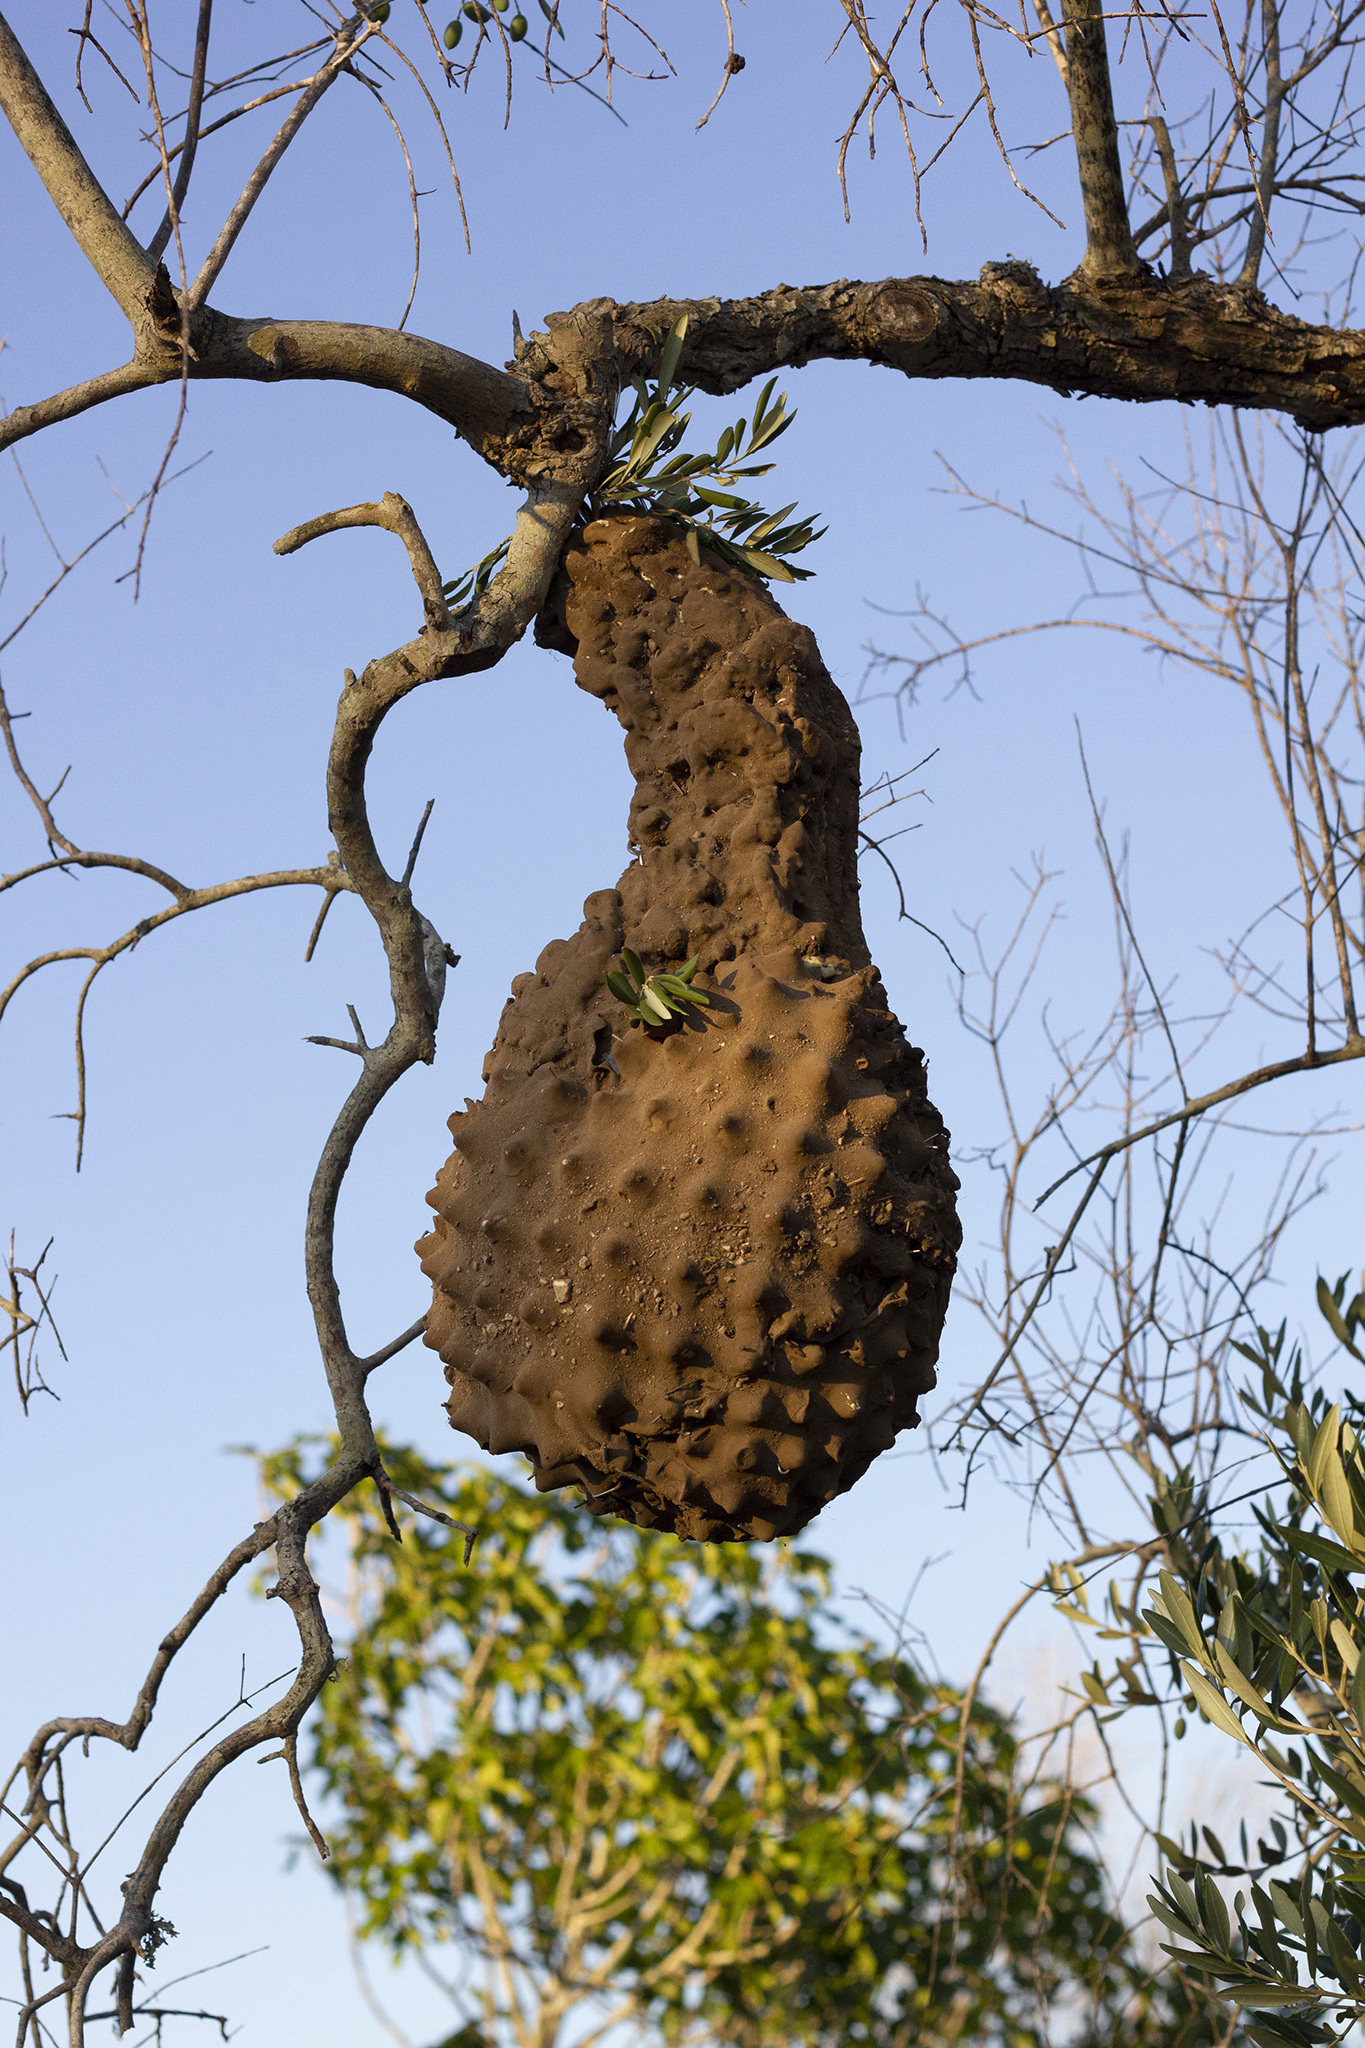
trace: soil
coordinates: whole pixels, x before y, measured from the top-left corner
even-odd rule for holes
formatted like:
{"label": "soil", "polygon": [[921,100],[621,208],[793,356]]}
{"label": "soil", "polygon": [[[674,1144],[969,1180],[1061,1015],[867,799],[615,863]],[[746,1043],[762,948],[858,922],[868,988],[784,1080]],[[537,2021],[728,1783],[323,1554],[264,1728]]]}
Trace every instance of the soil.
{"label": "soil", "polygon": [[[552,941],[513,986],[485,1067],[486,1094],[450,1120],[456,1148],[429,1197],[437,1221],[418,1249],[435,1291],[425,1340],[445,1361],[451,1424],[493,1452],[525,1451],[541,1489],[581,1486],[595,1511],[707,1541],[793,1535],[918,1419],[917,1399],[931,1387],[959,1241],[947,1129],[927,1097],[924,1060],[892,1013],[860,928],[857,870],[858,730],[807,629],[787,618],[762,582],[702,552],[695,563],[676,527],[648,518],[590,523],[572,545],[536,637],[574,656],[576,681],[618,717],[636,786],[628,823],[635,856],[615,887],[589,895],[577,934]],[[701,955],[695,983],[710,1005],[666,1031],[641,1028],[603,984],[625,945],[653,972]]]}

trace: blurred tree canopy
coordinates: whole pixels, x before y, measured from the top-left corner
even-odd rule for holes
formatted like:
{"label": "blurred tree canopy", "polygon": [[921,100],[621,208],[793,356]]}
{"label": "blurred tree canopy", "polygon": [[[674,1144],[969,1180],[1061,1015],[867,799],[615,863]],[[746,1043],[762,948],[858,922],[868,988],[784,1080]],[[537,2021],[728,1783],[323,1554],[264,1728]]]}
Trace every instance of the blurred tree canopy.
{"label": "blurred tree canopy", "polygon": [[[1096,2043],[1208,2037],[1179,1983],[1153,1987],[1112,1911],[1087,1835],[1093,1808],[1059,1780],[1026,1775],[1009,1717],[930,1679],[907,1651],[888,1652],[834,1613],[825,1560],[795,1547],[696,1546],[624,1525],[605,1528],[569,1503],[536,1497],[475,1467],[441,1467],[390,1444],[384,1462],[395,1483],[480,1531],[469,1566],[458,1534],[422,1520],[395,1547],[373,1489],[353,1493],[337,1512],[348,1546],[348,1651],[313,1723],[311,1760],[332,1801],[330,1873],[354,1904],[360,1932],[398,1953],[414,1951],[433,1975],[443,1950],[458,1966],[440,1974],[463,2024],[454,2040],[510,2039],[521,2048],[552,2048],[572,2012],[575,2040],[592,2041],[625,2020],[673,2042],[767,2044],[1045,2042],[1053,2005]],[[331,1447],[306,1438],[261,1461],[268,1492],[287,1500]]]}

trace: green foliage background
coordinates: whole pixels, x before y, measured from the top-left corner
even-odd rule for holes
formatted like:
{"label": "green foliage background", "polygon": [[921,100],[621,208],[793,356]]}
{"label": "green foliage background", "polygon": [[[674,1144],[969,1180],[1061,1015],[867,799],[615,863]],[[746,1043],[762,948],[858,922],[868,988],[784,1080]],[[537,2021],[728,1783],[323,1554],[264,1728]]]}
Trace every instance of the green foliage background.
{"label": "green foliage background", "polygon": [[[979,1700],[964,1717],[962,1697],[834,1617],[825,1561],[795,1547],[698,1546],[623,1525],[610,1531],[557,1498],[541,1499],[478,1468],[443,1468],[389,1445],[385,1461],[396,1485],[480,1530],[468,1567],[458,1535],[420,1519],[395,1546],[370,1488],[337,1510],[349,1547],[352,1643],[313,1725],[311,1761],[333,1803],[331,1875],[356,1903],[362,1932],[396,1952],[458,1949],[483,1959],[483,1993],[460,2010],[491,2037],[519,2011],[518,2038],[549,2045],[572,2007],[628,2016],[670,2042],[701,2040],[751,2048],[782,2044],[993,2042],[1035,2048],[1061,2015],[1066,2037],[1108,2043],[1207,2038],[1206,2022],[1180,1990],[1152,1987],[1107,1906],[1101,1869],[1087,1845],[1088,1803],[1053,1781],[1025,1784],[1009,1719]],[[269,1492],[288,1496],[328,1451],[314,1440],[261,1461]]]}

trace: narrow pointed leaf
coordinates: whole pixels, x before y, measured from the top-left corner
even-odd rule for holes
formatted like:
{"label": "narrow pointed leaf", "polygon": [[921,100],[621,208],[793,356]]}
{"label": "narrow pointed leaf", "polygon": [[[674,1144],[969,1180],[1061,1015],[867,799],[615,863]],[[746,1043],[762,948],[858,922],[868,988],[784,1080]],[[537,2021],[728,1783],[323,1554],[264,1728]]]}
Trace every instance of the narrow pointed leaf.
{"label": "narrow pointed leaf", "polygon": [[1365,1571],[1365,1564],[1361,1559],[1331,1540],[1307,1532],[1285,1527],[1280,1532],[1281,1539],[1292,1549],[1310,1557],[1334,1571],[1359,1575]]}
{"label": "narrow pointed leaf", "polygon": [[768,402],[777,380],[775,376],[768,380],[760,395],[753,419],[753,432],[756,437],[761,430],[766,413]]}
{"label": "narrow pointed leaf", "polygon": [[672,386],[688,330],[689,316],[684,313],[675,320],[664,345],[660,360],[659,383],[661,390],[666,391]]}
{"label": "narrow pointed leaf", "polygon": [[1317,1281],[1317,1299],[1320,1310],[1340,1343],[1358,1360],[1365,1363],[1365,1356],[1352,1341],[1351,1331],[1341,1314],[1325,1281],[1320,1275]]}
{"label": "narrow pointed leaf", "polygon": [[1187,1661],[1181,1667],[1185,1679],[1198,1704],[1212,1724],[1237,1740],[1251,1746],[1236,1715],[1218,1690]]}
{"label": "narrow pointed leaf", "polygon": [[1326,1461],[1329,1455],[1334,1453],[1340,1425],[1340,1412],[1337,1404],[1332,1404],[1323,1416],[1314,1433],[1305,1463],[1308,1478],[1314,1493],[1320,1493]]}

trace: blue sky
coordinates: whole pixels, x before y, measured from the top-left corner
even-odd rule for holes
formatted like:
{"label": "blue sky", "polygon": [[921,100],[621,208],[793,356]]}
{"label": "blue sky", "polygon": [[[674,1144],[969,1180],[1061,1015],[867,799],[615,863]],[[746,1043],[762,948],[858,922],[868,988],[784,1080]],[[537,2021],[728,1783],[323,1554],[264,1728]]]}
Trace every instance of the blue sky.
{"label": "blue sky", "polygon": [[[55,968],[20,996],[4,1026],[4,1221],[31,1252],[52,1234],[67,1364],[47,1355],[60,1400],[3,1421],[7,1749],[51,1711],[124,1712],[160,1633],[255,1514],[250,1466],[227,1447],[274,1444],[329,1419],[299,1275],[302,1206],[315,1155],[349,1078],[343,1056],[302,1041],[383,1014],[384,965],[356,904],[338,904],[313,964],[301,960],[315,902],[281,891],[187,918],[106,972],[88,1016],[91,1122],[83,1173],[72,1175],[72,969]],[[177,460],[204,458],[159,504],[136,603],[128,535],[105,543],[9,649],[3,671],[30,767],[46,787],[71,763],[59,815],[81,844],[138,852],[194,882],[325,857],[322,764],[339,677],[414,630],[414,598],[400,551],[386,535],[347,532],[282,562],[270,541],[319,510],[400,490],[452,575],[506,532],[514,500],[441,423],[389,396],[343,387],[193,387]],[[924,257],[894,132],[854,165],[852,225],[844,223],[834,143],[857,88],[854,54],[778,0],[736,10],[747,67],[699,135],[725,45],[702,8],[666,39],[681,80],[620,87],[625,126],[581,94],[521,79],[507,132],[492,72],[450,109],[474,246],[465,254],[434,138],[413,116],[425,249],[412,329],[501,362],[512,327],[587,298],[719,293],[926,269],[961,278],[1010,253],[1059,279],[1080,255],[1064,153],[1034,160],[1064,232],[1013,190],[975,127],[930,178]],[[1246,720],[1230,694],[1099,633],[1019,639],[979,662],[974,692],[932,681],[901,723],[889,701],[860,707],[867,779],[930,759],[899,850],[911,910],[960,948],[971,925],[1004,935],[1036,854],[1063,909],[1020,1026],[1019,1084],[1036,1102],[1049,1078],[1038,1014],[1079,1029],[1112,998],[1114,940],[1076,738],[1115,840],[1129,834],[1132,909],[1156,978],[1193,1012],[1215,1000],[1214,949],[1281,888],[1283,855]],[[507,985],[624,865],[628,783],[617,730],[557,656],[524,646],[489,674],[430,688],[389,718],[369,783],[382,845],[397,859],[431,796],[417,898],[458,952],[435,1067],[410,1074],[364,1141],[344,1197],[338,1245],[345,1303],[360,1347],[376,1346],[420,1312],[424,1290],[410,1248],[447,1141],[443,1120],[477,1081]],[[940,453],[978,488],[1074,526],[1054,491],[1061,432],[1101,492],[1111,463],[1137,477],[1177,467],[1204,414],[1076,401],[1009,384],[914,384],[869,366],[818,364],[785,380],[800,419],[782,442],[775,488],[829,525],[788,608],[813,626],[835,679],[856,699],[870,639],[893,647],[920,588],[965,634],[1065,614],[1081,587],[1068,551],[942,492]],[[162,1901],[183,1934],[163,1976],[268,1943],[269,1952],[203,1983],[257,2042],[319,2039],[359,2048],[385,2038],[352,1991],[338,1906],[310,1868],[282,1874],[294,1821],[280,1767],[245,1765],[196,1815]],[[383,115],[343,80],[287,157],[214,295],[226,309],[395,322],[405,299],[412,254],[401,165]],[[952,1474],[901,1448],[819,1519],[812,1540],[835,1559],[841,1585],[899,1609],[928,1557],[910,1614],[946,1672],[965,1673],[1007,1602],[1053,1555],[1049,1533],[987,1472],[959,1514]],[[122,324],[6,131],[0,138],[1,394],[13,407],[124,357]],[[22,446],[23,475],[59,548],[71,554],[149,482],[177,405],[166,389],[122,400]],[[1001,1135],[986,1056],[956,1020],[953,978],[934,939],[897,919],[889,880],[865,874],[867,933],[897,1009],[930,1057],[931,1088],[964,1155]],[[105,1759],[84,1799],[93,1828],[236,1694],[292,1661],[285,1618],[238,1593],[182,1661],[146,1755]],[[18,0],[12,21],[117,198],[148,166],[117,82],[88,65],[93,117],[75,99],[64,10]],[[112,936],[146,913],[154,892],[131,877],[54,877],[6,899],[6,956]],[[1361,1255],[1351,1200],[1359,1138],[1320,1141],[1338,1197],[1313,1209],[1285,1244],[1283,1312],[1300,1313],[1318,1265],[1334,1275]],[[381,1375],[376,1416],[435,1457],[465,1450],[445,1427],[439,1364],[414,1346]],[[9,459],[0,478],[6,632],[56,566]],[[270,128],[266,113],[204,148],[186,229],[203,249]],[[1008,142],[1053,134],[1065,118],[1054,72],[1000,53]],[[1258,1121],[1277,1127],[1360,1120],[1351,1074],[1294,1081]],[[941,1369],[943,1401],[979,1376],[986,1345],[965,1307],[949,1319]],[[1251,1214],[1283,1147],[1248,1139],[1228,1201]],[[963,1163],[967,1251],[992,1240],[991,1175]],[[1298,1049],[1289,1026],[1239,1025],[1226,1068]],[[39,838],[12,787],[3,805],[6,868],[39,857]],[[430,1993],[405,1981],[394,1996],[416,2041],[442,2031]],[[265,14],[232,0],[221,10],[224,71]],[[701,401],[699,427],[742,407]]]}

